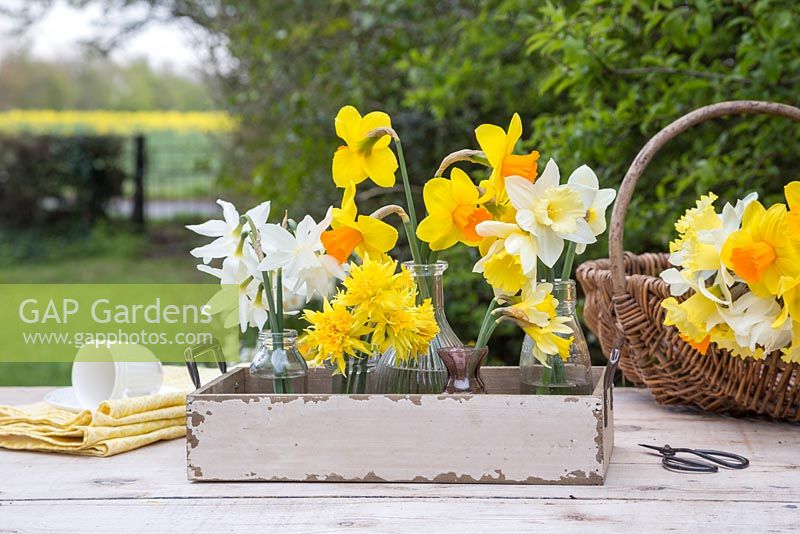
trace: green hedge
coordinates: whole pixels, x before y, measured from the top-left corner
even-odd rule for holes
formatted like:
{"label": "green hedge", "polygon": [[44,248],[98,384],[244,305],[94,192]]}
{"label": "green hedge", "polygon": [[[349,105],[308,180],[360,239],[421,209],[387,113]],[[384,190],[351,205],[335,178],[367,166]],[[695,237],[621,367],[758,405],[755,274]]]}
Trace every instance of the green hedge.
{"label": "green hedge", "polygon": [[90,225],[105,217],[106,206],[111,197],[121,193],[124,174],[121,168],[122,139],[117,137],[97,136],[73,136],[65,137],[42,135],[16,135],[12,136],[0,136],[0,223],[4,228],[37,227],[76,222]]}

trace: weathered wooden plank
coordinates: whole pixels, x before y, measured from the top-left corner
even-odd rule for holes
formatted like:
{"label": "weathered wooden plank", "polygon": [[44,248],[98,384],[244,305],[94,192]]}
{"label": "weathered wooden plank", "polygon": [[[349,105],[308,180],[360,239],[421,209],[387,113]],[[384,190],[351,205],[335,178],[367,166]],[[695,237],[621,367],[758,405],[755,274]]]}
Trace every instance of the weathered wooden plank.
{"label": "weathered wooden plank", "polygon": [[[310,499],[321,497],[375,497],[400,499],[446,497],[480,498],[489,496],[532,499],[549,497],[606,500],[635,499],[653,501],[710,501],[763,502],[800,500],[800,457],[800,430],[799,426],[761,421],[746,421],[713,415],[705,415],[656,406],[644,390],[620,389],[615,392],[616,426],[616,445],[605,487],[520,486],[363,483],[307,484],[274,483],[266,484],[192,484],[185,480],[185,449],[182,440],[159,443],[112,458],[90,458],[0,450],[0,500],[65,498],[90,499],[139,499],[263,497],[294,497]],[[656,458],[648,456],[635,443],[655,440],[675,445],[692,444],[743,452],[750,457],[753,466],[743,471],[725,471],[712,476],[684,475],[663,471]],[[40,400],[48,388],[0,388],[0,402],[28,403]]]}
{"label": "weathered wooden plank", "polygon": [[282,498],[278,499],[212,499],[133,502],[117,501],[79,501],[0,502],[4,530],[11,532],[41,533],[100,532],[132,533],[189,532],[195,533],[241,531],[306,533],[342,531],[396,533],[421,532],[526,532],[548,533],[591,532],[595,533],[644,532],[791,532],[796,530],[800,513],[796,503],[750,503],[744,507],[741,503],[713,502],[652,502],[629,499],[620,502],[542,499],[430,498],[408,499],[341,498],[303,499]]}
{"label": "weathered wooden plank", "polygon": [[[78,457],[66,457],[33,453],[0,452],[0,470],[3,474],[3,482],[0,486],[0,500],[30,500],[53,499],[53,488],[58,488],[59,496],[83,499],[154,499],[295,497],[300,498],[368,497],[397,499],[444,497],[566,498],[615,500],[632,498],[655,501],[716,501],[765,502],[800,499],[800,467],[762,467],[758,464],[742,472],[724,471],[714,476],[684,475],[664,471],[656,461],[645,464],[612,464],[605,486],[482,485],[408,484],[378,483],[274,483],[262,484],[240,483],[190,483],[186,481],[181,448],[175,442],[155,445],[148,449],[163,449],[131,459],[132,453],[102,460]],[[4,461],[10,456],[17,456],[13,465]]]}

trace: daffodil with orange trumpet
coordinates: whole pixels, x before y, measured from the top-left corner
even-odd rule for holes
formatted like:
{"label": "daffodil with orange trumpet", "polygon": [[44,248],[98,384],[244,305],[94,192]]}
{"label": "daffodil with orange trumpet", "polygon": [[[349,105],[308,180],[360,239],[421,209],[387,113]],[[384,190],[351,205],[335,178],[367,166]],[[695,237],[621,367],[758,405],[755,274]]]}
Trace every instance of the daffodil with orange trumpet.
{"label": "daffodil with orange trumpet", "polygon": [[[757,194],[751,194],[733,205],[727,203],[720,214],[715,209],[716,194],[704,195],[676,224],[679,238],[672,242],[670,260],[674,267],[663,272],[661,276],[669,285],[673,296],[661,304],[666,310],[665,325],[677,327],[680,337],[704,354],[712,343],[737,357],[762,359],[772,352],[781,350],[783,361],[800,363],[800,341],[795,334],[800,332],[800,202],[800,182],[792,182],[785,187],[786,204],[778,203],[767,207],[757,200]],[[684,300],[677,300],[690,291],[694,294]]]}

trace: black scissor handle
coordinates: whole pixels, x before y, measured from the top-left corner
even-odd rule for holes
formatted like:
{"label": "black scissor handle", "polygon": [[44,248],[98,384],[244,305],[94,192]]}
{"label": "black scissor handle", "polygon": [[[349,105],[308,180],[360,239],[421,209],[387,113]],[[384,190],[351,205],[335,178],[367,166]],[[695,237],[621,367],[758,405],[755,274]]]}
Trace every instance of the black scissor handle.
{"label": "black scissor handle", "polygon": [[732,453],[724,451],[705,449],[690,449],[689,452],[707,460],[729,469],[743,469],[749,466],[749,461],[746,457]]}
{"label": "black scissor handle", "polygon": [[680,472],[711,473],[717,473],[719,468],[714,464],[692,459],[673,456],[664,456],[662,459],[662,464],[664,468],[671,471]]}

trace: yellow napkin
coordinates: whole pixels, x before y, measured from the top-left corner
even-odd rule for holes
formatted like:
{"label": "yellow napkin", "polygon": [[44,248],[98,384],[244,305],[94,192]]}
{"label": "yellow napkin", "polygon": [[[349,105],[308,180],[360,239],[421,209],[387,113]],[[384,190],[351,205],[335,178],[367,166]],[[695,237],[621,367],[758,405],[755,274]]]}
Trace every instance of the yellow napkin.
{"label": "yellow napkin", "polygon": [[[185,436],[186,394],[194,389],[185,366],[164,366],[164,385],[179,389],[179,392],[114,400],[102,402],[96,410],[86,410],[76,413],[55,408],[44,402],[20,406],[0,406],[0,448],[46,451],[95,456],[110,456],[131,450],[161,440],[178,438]],[[216,369],[200,368],[201,378],[204,384],[219,373]]]}

